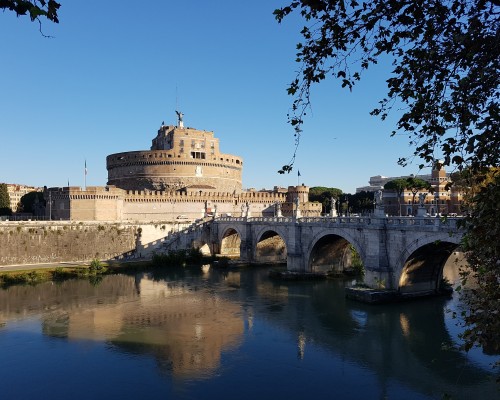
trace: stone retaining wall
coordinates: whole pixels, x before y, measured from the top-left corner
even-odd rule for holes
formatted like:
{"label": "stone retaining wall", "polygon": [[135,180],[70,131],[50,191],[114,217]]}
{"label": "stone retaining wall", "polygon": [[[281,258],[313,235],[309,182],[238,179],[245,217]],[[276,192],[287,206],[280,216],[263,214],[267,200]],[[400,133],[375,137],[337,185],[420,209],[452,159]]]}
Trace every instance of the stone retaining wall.
{"label": "stone retaining wall", "polygon": [[32,222],[0,222],[0,265],[48,263],[54,262],[87,261],[94,259],[107,260],[136,250],[139,252],[148,243],[168,235],[173,229],[169,223],[133,224],[108,223],[63,221],[58,222],[40,221]]}

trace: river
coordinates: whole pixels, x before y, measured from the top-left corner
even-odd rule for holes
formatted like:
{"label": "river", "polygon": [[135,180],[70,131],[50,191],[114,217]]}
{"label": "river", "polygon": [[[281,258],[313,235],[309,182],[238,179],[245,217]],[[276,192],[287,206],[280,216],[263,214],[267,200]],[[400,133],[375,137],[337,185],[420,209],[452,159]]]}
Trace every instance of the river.
{"label": "river", "polygon": [[201,269],[175,269],[165,272],[105,276],[98,281],[74,280],[30,286],[13,286],[0,291],[0,399],[7,399],[248,399],[439,399],[448,394],[453,399],[500,399],[500,392],[490,365],[495,359],[476,349],[466,355],[455,349],[459,329],[447,309],[457,309],[461,304],[456,294],[452,299],[436,298],[389,305],[365,305],[344,298],[344,287],[351,282],[344,280],[305,282],[275,282],[268,279],[268,268],[252,267],[224,270],[205,267]]}

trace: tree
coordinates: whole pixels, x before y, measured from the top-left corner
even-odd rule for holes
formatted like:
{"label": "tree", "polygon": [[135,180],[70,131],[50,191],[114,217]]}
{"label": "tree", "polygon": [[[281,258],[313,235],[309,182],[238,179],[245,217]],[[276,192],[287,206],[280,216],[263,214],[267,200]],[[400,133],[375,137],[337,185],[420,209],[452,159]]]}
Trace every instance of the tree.
{"label": "tree", "polygon": [[35,205],[36,203],[45,205],[45,201],[42,192],[33,191],[26,194],[21,197],[20,201],[22,212],[36,214]]}
{"label": "tree", "polygon": [[[310,87],[331,76],[339,80],[341,86],[352,90],[364,71],[383,58],[391,59],[393,68],[387,83],[388,93],[371,113],[385,119],[394,106],[402,111],[393,134],[400,130],[408,135],[415,155],[422,160],[421,167],[432,164],[435,159],[443,159],[444,164],[470,170],[470,183],[465,186],[489,181],[490,168],[500,165],[500,111],[499,107],[500,55],[500,0],[405,0],[376,0],[359,2],[355,0],[294,0],[288,5],[273,12],[279,23],[292,12],[299,11],[308,24],[301,31],[303,39],[297,46],[297,61],[302,65],[295,79],[287,89],[294,99],[289,121],[295,129],[296,147],[300,138],[303,119],[310,104]],[[498,283],[500,279],[500,257],[498,251],[498,224],[500,220],[498,172],[497,177],[469,196],[466,242],[473,275],[477,278],[478,289],[472,295],[466,320],[465,348],[486,343],[482,338],[498,338],[500,311]],[[290,162],[281,168],[280,173],[291,171],[295,158],[295,153]],[[406,165],[408,157],[400,157],[399,164]],[[490,322],[482,323],[487,313]]]}
{"label": "tree", "polygon": [[363,214],[368,213],[372,211],[374,206],[373,202],[374,198],[374,192],[369,192],[364,191],[357,193],[348,195],[349,203],[349,211],[355,213],[359,213]]}
{"label": "tree", "polygon": [[463,335],[466,350],[470,349],[473,345],[478,344],[487,352],[493,354],[500,354],[500,320],[499,316],[500,304],[499,276],[500,272],[500,220],[499,216],[500,194],[500,168],[489,170],[483,179],[470,188],[469,193],[473,197],[469,204],[469,215],[466,220],[468,231],[463,244],[464,250],[468,255],[469,270],[461,271],[463,285],[470,279],[478,283],[472,290],[466,292],[465,300],[468,307],[467,311],[463,311],[463,317],[467,328]]}
{"label": "tree", "polygon": [[431,186],[429,182],[426,181],[416,177],[410,176],[412,177],[410,177],[406,179],[407,183],[406,188],[410,190],[412,194],[412,208],[414,208],[416,195],[419,191],[426,190],[428,191],[431,190]]}
{"label": "tree", "polygon": [[10,207],[10,197],[8,193],[7,186],[5,183],[1,183],[0,186],[0,215],[11,215],[12,211]]}
{"label": "tree", "polygon": [[398,215],[401,216],[401,196],[406,188],[407,188],[408,183],[407,179],[402,178],[398,178],[388,182],[384,185],[384,189],[387,190],[393,190],[397,193],[398,203]]}
{"label": "tree", "polygon": [[16,12],[17,16],[29,14],[32,21],[39,20],[40,17],[44,17],[55,23],[59,22],[57,13],[60,6],[60,4],[53,0],[0,0],[0,9],[7,9]]}
{"label": "tree", "polygon": [[311,187],[309,191],[309,201],[316,201],[322,203],[323,207],[322,212],[329,212],[328,206],[331,205],[331,199],[332,197],[338,200],[342,194],[342,190],[337,188],[319,187]]}
{"label": "tree", "polygon": [[[297,46],[297,61],[302,65],[295,79],[288,88],[288,93],[294,97],[290,122],[295,127],[296,145],[300,137],[303,118],[310,103],[310,87],[332,75],[338,79],[342,87],[352,90],[364,71],[384,57],[392,60],[393,70],[387,82],[388,94],[371,113],[385,119],[394,105],[404,110],[395,129],[408,134],[415,149],[414,154],[430,165],[437,158],[442,158],[445,165],[456,165],[459,169],[467,165],[475,169],[499,164],[500,152],[492,150],[500,148],[500,111],[498,102],[499,92],[500,37],[499,32],[500,0],[465,1],[461,0],[376,0],[359,2],[355,0],[299,0],[273,12],[278,22],[297,9],[308,24],[301,31],[303,39]],[[281,169],[281,173],[291,171],[295,156]],[[403,165],[407,164],[407,156],[398,161]]]}
{"label": "tree", "polygon": [[43,17],[55,23],[59,23],[58,15],[58,11],[60,7],[59,3],[53,0],[0,0],[0,9],[14,11],[18,16],[25,15],[29,15],[32,22],[33,21],[38,21],[40,28],[41,33],[41,22],[40,18]]}

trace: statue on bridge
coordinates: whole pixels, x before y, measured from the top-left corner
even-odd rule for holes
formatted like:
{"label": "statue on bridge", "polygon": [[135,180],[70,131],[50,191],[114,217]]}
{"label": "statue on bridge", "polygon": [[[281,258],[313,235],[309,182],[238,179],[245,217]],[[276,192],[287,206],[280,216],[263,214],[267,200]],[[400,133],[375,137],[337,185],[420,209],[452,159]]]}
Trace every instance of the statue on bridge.
{"label": "statue on bridge", "polygon": [[281,207],[281,203],[280,202],[276,202],[275,205],[275,216],[278,217],[282,217]]}
{"label": "statue on bridge", "polygon": [[336,203],[336,199],[333,197],[331,197],[330,202],[331,204],[330,217],[335,217],[337,216]]}
{"label": "statue on bridge", "polygon": [[375,207],[374,211],[373,216],[377,218],[385,218],[385,214],[383,202],[383,192],[382,190],[378,190],[374,195],[374,203]]}
{"label": "statue on bridge", "polygon": [[428,194],[423,193],[419,193],[419,207],[424,207],[424,202],[427,195]]}
{"label": "statue on bridge", "polygon": [[375,198],[376,206],[378,207],[382,205],[383,203],[383,192],[382,190],[378,190],[375,194]]}

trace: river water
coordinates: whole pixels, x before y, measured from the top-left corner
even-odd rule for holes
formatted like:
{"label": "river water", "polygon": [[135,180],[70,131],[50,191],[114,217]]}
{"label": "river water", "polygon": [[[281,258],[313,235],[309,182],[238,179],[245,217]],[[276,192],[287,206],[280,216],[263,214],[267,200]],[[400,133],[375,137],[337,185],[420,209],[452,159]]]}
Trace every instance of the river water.
{"label": "river water", "polygon": [[446,309],[455,309],[461,305],[458,299],[435,298],[391,305],[367,305],[344,299],[344,287],[351,282],[343,280],[307,282],[273,282],[267,278],[268,268],[248,267],[230,271],[205,267],[201,269],[177,269],[166,272],[106,276],[100,281],[73,280],[56,283],[49,282],[35,286],[15,286],[0,291],[0,399],[259,399],[439,399],[448,394],[453,399],[500,399],[500,392],[490,365],[495,360],[477,349],[466,355],[454,349],[459,328]]}

